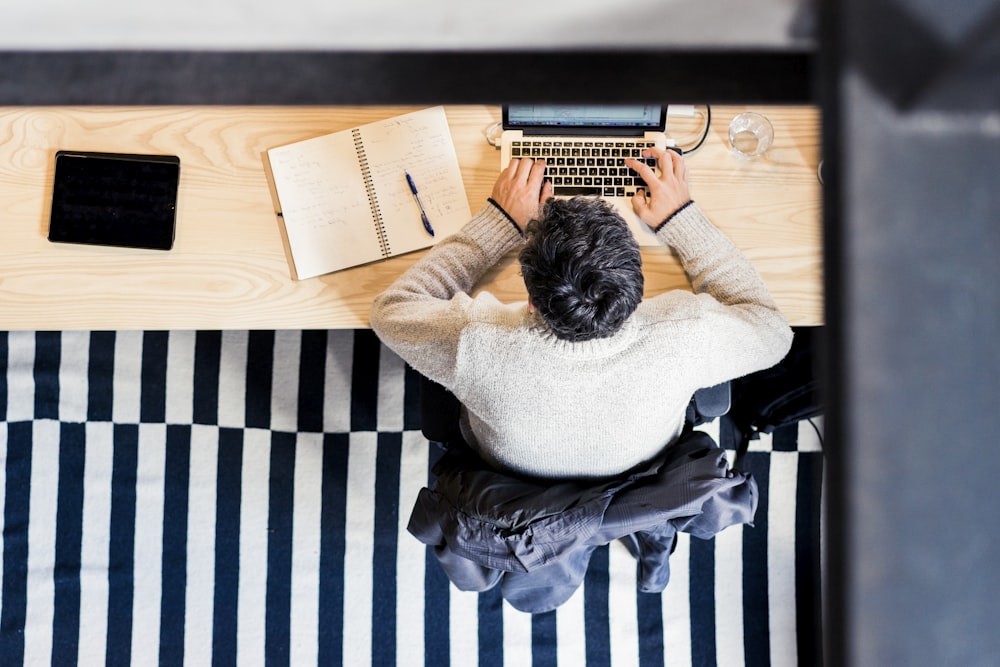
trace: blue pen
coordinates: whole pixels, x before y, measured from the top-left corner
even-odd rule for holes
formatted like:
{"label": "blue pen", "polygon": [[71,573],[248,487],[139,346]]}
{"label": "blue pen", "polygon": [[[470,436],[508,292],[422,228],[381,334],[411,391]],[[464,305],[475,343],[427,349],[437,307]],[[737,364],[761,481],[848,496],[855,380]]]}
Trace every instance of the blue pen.
{"label": "blue pen", "polygon": [[432,236],[434,236],[434,231],[429,220],[415,184],[411,176],[408,172],[404,172],[410,189],[417,203],[420,210],[421,218],[425,230]]}

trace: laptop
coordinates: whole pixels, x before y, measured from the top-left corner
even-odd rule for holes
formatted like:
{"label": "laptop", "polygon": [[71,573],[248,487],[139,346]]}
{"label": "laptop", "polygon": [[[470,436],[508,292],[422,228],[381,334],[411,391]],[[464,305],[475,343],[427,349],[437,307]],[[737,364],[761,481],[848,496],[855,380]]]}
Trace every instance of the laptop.
{"label": "laptop", "polygon": [[[635,172],[624,165],[623,159],[630,156],[640,160],[643,149],[653,146],[662,148],[675,145],[665,134],[667,105],[543,105],[522,104],[502,106],[501,171],[516,157],[545,158],[547,165],[546,176],[552,183],[555,197],[567,197],[581,195],[601,196],[614,206],[628,223],[640,245],[660,245],[654,234],[634,213],[630,200],[642,183]],[[654,159],[646,162],[658,173]]]}

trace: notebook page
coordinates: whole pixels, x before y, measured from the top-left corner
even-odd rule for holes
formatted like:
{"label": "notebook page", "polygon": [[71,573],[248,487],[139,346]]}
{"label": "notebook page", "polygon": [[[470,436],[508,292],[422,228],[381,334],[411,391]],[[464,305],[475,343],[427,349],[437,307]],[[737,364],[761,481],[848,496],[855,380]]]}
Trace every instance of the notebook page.
{"label": "notebook page", "polygon": [[352,134],[348,130],[268,150],[268,157],[297,278],[303,279],[383,258]]}
{"label": "notebook page", "polygon": [[[455,149],[443,107],[434,107],[363,126],[360,131],[371,174],[373,184],[392,253],[396,255],[427,247],[456,232],[470,219],[471,215]],[[404,177],[407,171],[412,176],[435,233],[432,238],[423,228],[418,205]]]}

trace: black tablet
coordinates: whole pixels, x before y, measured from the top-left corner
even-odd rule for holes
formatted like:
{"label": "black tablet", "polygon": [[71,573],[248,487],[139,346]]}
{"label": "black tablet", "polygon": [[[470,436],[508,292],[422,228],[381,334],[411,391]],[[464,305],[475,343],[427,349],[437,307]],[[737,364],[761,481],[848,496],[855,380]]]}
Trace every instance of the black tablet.
{"label": "black tablet", "polygon": [[56,153],[52,205],[48,239],[53,242],[90,244],[168,250],[172,247],[175,235],[175,218],[180,162],[177,156],[60,151]]}

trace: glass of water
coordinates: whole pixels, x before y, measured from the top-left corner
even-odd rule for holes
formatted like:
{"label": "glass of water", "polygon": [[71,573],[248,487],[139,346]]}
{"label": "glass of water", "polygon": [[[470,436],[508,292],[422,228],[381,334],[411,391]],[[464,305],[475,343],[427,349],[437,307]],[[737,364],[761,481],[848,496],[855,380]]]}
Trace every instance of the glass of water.
{"label": "glass of water", "polygon": [[729,126],[728,136],[730,145],[734,153],[739,157],[751,159],[764,155],[771,146],[774,138],[773,126],[767,117],[762,114],[754,112],[743,112],[734,117]]}

